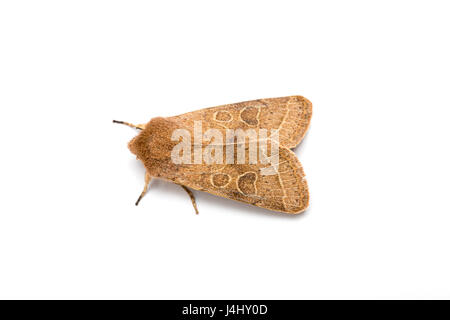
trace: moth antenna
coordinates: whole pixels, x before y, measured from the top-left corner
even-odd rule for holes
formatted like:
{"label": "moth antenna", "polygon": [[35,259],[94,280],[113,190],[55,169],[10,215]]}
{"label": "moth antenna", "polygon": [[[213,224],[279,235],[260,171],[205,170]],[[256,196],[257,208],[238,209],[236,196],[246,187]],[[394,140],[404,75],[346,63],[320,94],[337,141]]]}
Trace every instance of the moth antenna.
{"label": "moth antenna", "polygon": [[148,190],[149,184],[151,180],[152,177],[146,171],[145,178],[145,184],[144,188],[136,202],[135,204],[137,207],[139,203]]}
{"label": "moth antenna", "polygon": [[135,125],[127,122],[115,120],[113,120],[113,123],[121,124],[126,125],[133,128],[140,130],[146,129],[145,128],[145,124],[143,124]]}
{"label": "moth antenna", "polygon": [[184,186],[185,185],[180,185],[188,194],[191,200],[193,206],[197,215],[199,214],[199,213],[196,202],[195,198],[191,190]]}

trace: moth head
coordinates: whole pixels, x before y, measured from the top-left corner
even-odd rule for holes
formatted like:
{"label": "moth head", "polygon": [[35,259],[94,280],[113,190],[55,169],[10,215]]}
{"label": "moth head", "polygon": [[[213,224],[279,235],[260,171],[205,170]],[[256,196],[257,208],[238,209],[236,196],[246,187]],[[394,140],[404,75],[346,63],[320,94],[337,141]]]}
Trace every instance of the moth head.
{"label": "moth head", "polygon": [[158,164],[159,165],[165,162],[171,162],[171,152],[176,143],[176,142],[171,141],[172,132],[176,127],[175,123],[169,119],[160,117],[151,119],[143,128],[136,137],[131,140],[128,145],[129,150],[140,160],[141,160],[148,169]]}
{"label": "moth head", "polygon": [[151,136],[147,129],[146,131],[147,125],[145,125],[145,127],[141,130],[137,136],[136,136],[128,143],[128,147],[131,152],[135,155],[136,155],[137,159],[145,159],[146,155],[149,151],[149,146],[151,143]]}
{"label": "moth head", "polygon": [[138,158],[139,158],[138,154],[139,154],[140,145],[139,138],[138,140],[139,135],[137,135],[128,143],[128,147],[131,152]]}

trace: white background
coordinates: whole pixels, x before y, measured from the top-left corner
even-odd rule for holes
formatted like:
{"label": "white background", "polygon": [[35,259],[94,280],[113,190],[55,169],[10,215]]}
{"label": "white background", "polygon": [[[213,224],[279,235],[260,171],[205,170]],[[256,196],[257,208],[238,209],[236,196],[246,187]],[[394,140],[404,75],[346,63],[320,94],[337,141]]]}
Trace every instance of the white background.
{"label": "white background", "polygon": [[[449,185],[450,58],[448,1],[85,1],[2,1],[0,5],[0,91],[2,156],[0,170],[0,298],[194,298],[309,299],[450,298],[450,220]],[[138,208],[133,205],[143,186],[144,168],[127,149],[127,143],[136,133],[133,129],[111,124],[113,118],[142,124],[155,116],[170,116],[206,107],[260,98],[300,94],[314,102],[311,130],[296,152],[304,166],[310,187],[311,201],[309,210],[300,216],[281,215],[196,191],[200,215],[195,215],[188,196],[180,187],[156,180]]]}

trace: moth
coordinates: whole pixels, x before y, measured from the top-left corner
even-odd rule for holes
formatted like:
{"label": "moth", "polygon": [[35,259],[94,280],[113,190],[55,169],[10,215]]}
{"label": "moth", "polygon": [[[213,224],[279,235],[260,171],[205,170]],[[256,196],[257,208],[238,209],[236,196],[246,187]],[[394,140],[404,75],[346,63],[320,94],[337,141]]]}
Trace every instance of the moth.
{"label": "moth", "polygon": [[275,211],[291,214],[301,213],[308,207],[309,201],[308,185],[300,162],[291,149],[299,144],[308,130],[312,114],[312,103],[302,96],[289,96],[287,97],[260,99],[203,109],[171,117],[158,117],[151,119],[148,123],[135,125],[127,122],[113,120],[113,122],[127,125],[141,131],[128,144],[129,149],[144,165],[146,170],[144,188],[137,201],[136,206],[148,190],[151,178],[159,178],[180,185],[188,194],[198,215],[198,209],[192,189],[206,192],[219,196]]}

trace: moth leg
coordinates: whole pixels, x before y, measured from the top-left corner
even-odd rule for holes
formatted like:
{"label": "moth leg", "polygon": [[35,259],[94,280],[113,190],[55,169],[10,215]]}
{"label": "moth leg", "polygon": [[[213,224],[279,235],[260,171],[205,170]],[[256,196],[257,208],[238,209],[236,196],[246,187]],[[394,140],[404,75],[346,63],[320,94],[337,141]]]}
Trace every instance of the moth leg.
{"label": "moth leg", "polygon": [[199,214],[196,202],[194,195],[191,190],[186,187],[182,185],[180,185],[188,194],[191,200],[193,206],[195,210],[196,214]]}
{"label": "moth leg", "polygon": [[121,121],[113,120],[113,123],[123,124],[139,130],[141,130],[145,129],[145,124],[141,124],[135,125],[127,122]]}
{"label": "moth leg", "polygon": [[148,172],[146,172],[145,177],[145,184],[144,188],[135,204],[137,206],[141,200],[144,195],[145,195],[148,190],[149,184],[152,178]]}

